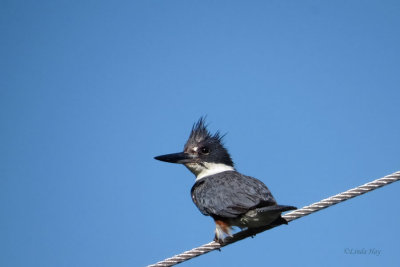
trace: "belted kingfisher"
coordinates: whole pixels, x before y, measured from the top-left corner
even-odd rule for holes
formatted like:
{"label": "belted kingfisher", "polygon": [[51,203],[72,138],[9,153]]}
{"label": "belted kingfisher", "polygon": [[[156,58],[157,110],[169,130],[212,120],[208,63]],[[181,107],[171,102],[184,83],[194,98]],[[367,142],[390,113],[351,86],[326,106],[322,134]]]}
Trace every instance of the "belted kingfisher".
{"label": "belted kingfisher", "polygon": [[154,158],[161,161],[173,163],[183,164],[196,176],[196,180],[191,190],[192,199],[202,214],[212,217],[216,224],[215,236],[214,240],[222,244],[226,236],[231,236],[232,227],[236,226],[242,229],[247,228],[257,228],[270,225],[274,225],[287,224],[287,221],[281,217],[281,213],[285,211],[296,209],[297,208],[292,206],[278,205],[267,186],[259,180],[249,176],[246,176],[236,171],[234,164],[229,153],[222,143],[222,137],[218,131],[212,135],[207,129],[204,118],[200,118],[193,126],[189,138],[185,144],[183,152],[158,156]]}

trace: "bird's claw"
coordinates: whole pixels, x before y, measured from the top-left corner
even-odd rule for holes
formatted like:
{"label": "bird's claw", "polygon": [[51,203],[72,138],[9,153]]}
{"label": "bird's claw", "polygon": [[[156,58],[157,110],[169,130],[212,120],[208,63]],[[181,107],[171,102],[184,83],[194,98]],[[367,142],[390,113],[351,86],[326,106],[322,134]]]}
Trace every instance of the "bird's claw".
{"label": "bird's claw", "polygon": [[221,245],[224,243],[224,239],[223,238],[221,239],[216,236],[218,235],[215,235],[213,240]]}

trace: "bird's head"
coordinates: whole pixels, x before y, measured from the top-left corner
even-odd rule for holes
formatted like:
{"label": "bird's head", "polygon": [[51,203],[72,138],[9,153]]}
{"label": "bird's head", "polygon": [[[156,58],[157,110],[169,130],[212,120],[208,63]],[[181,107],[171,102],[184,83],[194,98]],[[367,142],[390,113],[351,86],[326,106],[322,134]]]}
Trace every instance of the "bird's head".
{"label": "bird's head", "polygon": [[193,126],[189,137],[184,147],[183,152],[164,155],[155,157],[158,160],[173,163],[184,164],[187,168],[197,176],[197,179],[220,172],[230,170],[234,170],[234,164],[227,150],[222,143],[222,137],[218,131],[214,134],[212,134],[208,131],[205,122],[205,120],[202,116]]}

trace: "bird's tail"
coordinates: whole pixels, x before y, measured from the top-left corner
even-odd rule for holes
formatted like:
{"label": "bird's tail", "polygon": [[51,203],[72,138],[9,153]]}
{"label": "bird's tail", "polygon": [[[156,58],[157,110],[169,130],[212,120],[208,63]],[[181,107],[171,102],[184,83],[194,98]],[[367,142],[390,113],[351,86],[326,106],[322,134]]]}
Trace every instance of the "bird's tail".
{"label": "bird's tail", "polygon": [[[269,206],[265,207],[257,208],[257,212],[259,213],[270,212],[283,212],[291,210],[296,210],[297,208],[293,206],[281,205],[275,205],[273,206]],[[288,222],[282,217],[280,216],[274,220],[271,224],[271,225],[275,225],[277,226],[283,224],[288,224]]]}
{"label": "bird's tail", "polygon": [[272,205],[274,206],[269,206],[257,208],[257,212],[261,213],[268,212],[283,212],[291,210],[293,210],[297,209],[297,208],[293,206],[281,205]]}

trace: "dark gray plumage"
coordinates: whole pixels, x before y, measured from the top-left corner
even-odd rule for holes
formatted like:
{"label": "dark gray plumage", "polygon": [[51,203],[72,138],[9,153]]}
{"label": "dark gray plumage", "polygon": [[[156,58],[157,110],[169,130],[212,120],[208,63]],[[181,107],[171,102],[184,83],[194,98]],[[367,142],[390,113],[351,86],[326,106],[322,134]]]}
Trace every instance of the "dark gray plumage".
{"label": "dark gray plumage", "polygon": [[222,137],[218,132],[213,135],[207,130],[204,119],[201,118],[192,128],[189,138],[186,143],[183,152],[158,156],[155,159],[168,162],[184,164],[190,171],[196,175],[196,181],[191,190],[191,195],[195,204],[204,215],[212,217],[216,224],[216,231],[215,240],[222,243],[225,235],[230,235],[232,226],[237,226],[241,228],[256,228],[270,225],[271,224],[277,225],[288,222],[281,217],[281,213],[288,210],[297,209],[291,206],[278,205],[267,186],[259,180],[252,177],[243,175],[235,170],[233,162],[227,150],[222,143]]}
{"label": "dark gray plumage", "polygon": [[191,193],[193,201],[199,209],[204,215],[212,216],[214,218],[236,218],[252,209],[257,208],[274,205],[277,204],[268,188],[260,181],[252,177],[242,175],[235,171],[226,171],[214,175],[205,177],[196,182],[192,188]]}

